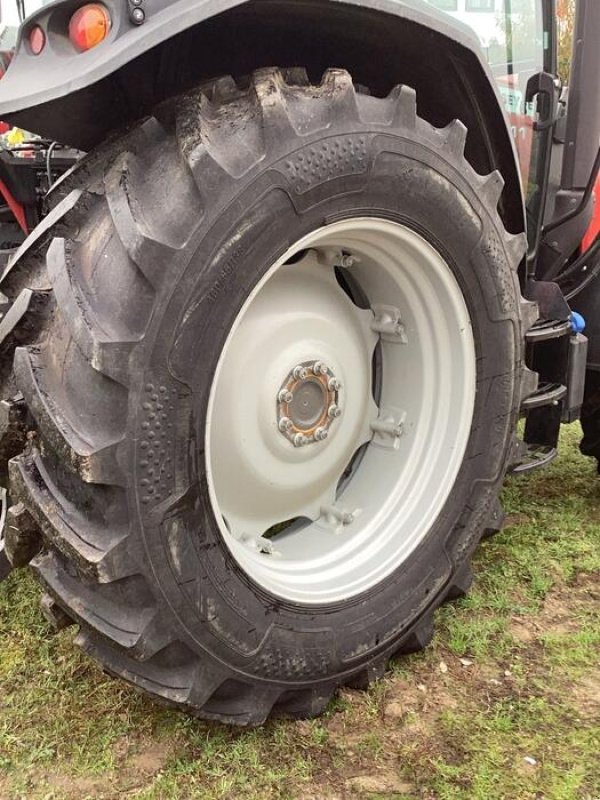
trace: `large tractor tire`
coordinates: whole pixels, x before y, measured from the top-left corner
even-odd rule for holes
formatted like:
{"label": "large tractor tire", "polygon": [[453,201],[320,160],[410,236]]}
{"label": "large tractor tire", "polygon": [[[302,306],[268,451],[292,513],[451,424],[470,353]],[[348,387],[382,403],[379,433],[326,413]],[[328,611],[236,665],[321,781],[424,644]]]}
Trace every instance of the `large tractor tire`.
{"label": "large tractor tire", "polygon": [[108,670],[161,699],[204,718],[249,725],[273,715],[318,715],[340,685],[363,686],[383,674],[390,656],[421,649],[431,638],[433,612],[444,600],[462,595],[472,581],[469,559],[486,528],[498,517],[498,495],[513,446],[523,381],[524,327],[517,272],[525,237],[508,235],[496,210],[504,182],[497,172],[480,177],[464,158],[466,130],[458,120],[438,130],[417,116],[414,91],[402,86],[383,99],[357,93],[347,72],[329,69],[318,87],[309,85],[304,71],[264,69],[243,88],[224,78],[170,103],[68,178],[81,181],[55,208],[0,286],[17,309],[29,298],[30,313],[13,312],[14,330],[4,337],[4,358],[14,353],[13,406],[26,421],[23,449],[9,464],[13,527],[19,536],[19,520],[41,532],[32,567],[56,605],[80,626],[76,641]]}

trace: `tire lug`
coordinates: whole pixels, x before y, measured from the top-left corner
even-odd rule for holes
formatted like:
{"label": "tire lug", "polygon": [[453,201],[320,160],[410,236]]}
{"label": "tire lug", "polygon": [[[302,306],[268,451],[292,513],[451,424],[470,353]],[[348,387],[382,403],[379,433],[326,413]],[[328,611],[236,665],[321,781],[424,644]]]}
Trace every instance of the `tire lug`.
{"label": "tire lug", "polygon": [[308,372],[307,368],[302,366],[303,365],[299,365],[294,368],[292,373],[293,377],[297,380],[304,380],[308,376]]}
{"label": "tire lug", "polygon": [[324,363],[320,361],[316,361],[312,367],[313,373],[317,376],[324,375],[328,374],[328,367]]}
{"label": "tire lug", "polygon": [[278,399],[280,403],[285,403],[290,404],[293,400],[293,394],[290,390],[283,389],[279,392]]}
{"label": "tire lug", "polygon": [[333,377],[329,379],[328,384],[328,389],[331,391],[338,391],[342,386],[341,382],[337,379],[337,378]]}
{"label": "tire lug", "polygon": [[293,443],[295,447],[299,447],[303,446],[308,443],[308,439],[305,435],[301,433],[298,433],[294,436]]}
{"label": "tire lug", "polygon": [[285,432],[289,431],[293,427],[293,423],[290,419],[286,417],[282,417],[279,422],[278,426],[280,431]]}
{"label": "tire lug", "polygon": [[339,406],[335,404],[331,404],[328,409],[328,416],[333,419],[337,418],[342,414],[341,410]]}
{"label": "tire lug", "polygon": [[318,427],[320,428],[317,428],[314,434],[314,439],[317,441],[323,441],[328,438],[328,433],[327,429],[323,427]]}

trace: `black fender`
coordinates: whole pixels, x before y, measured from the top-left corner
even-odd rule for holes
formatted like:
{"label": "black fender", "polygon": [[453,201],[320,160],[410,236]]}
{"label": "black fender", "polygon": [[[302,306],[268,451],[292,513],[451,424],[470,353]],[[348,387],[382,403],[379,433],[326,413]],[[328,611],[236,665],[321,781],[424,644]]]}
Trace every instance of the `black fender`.
{"label": "black fender", "polygon": [[[145,17],[141,26],[132,22],[132,0],[103,0],[112,18],[111,30],[102,44],[84,53],[77,52],[68,37],[68,21],[83,0],[59,0],[36,11],[22,25],[13,62],[0,83],[0,118],[45,136],[88,151],[113,132],[144,116],[158,102],[219,74],[243,75],[265,65],[305,66],[315,81],[327,66],[346,67],[357,82],[367,84],[374,94],[385,93],[397,83],[406,83],[417,89],[421,115],[440,127],[459,115],[468,128],[467,157],[480,173],[499,168],[507,184],[501,213],[510,232],[519,232],[525,229],[523,202],[515,150],[502,102],[476,36],[468,27],[419,0],[202,0],[140,0]],[[35,57],[27,44],[32,25],[42,26],[48,40],[42,52]]]}

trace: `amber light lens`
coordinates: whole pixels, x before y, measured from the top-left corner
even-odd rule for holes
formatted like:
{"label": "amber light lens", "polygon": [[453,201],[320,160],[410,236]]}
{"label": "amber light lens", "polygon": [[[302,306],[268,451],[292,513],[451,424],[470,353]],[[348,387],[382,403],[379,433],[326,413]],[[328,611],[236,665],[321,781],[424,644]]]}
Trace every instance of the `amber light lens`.
{"label": "amber light lens", "polygon": [[74,46],[81,52],[91,49],[101,43],[107,37],[111,24],[111,18],[106,8],[102,4],[93,3],[82,6],[74,13],[69,23],[69,37]]}
{"label": "amber light lens", "polygon": [[30,31],[28,35],[28,40],[31,51],[34,55],[40,54],[45,46],[46,40],[45,34],[41,27],[35,25]]}

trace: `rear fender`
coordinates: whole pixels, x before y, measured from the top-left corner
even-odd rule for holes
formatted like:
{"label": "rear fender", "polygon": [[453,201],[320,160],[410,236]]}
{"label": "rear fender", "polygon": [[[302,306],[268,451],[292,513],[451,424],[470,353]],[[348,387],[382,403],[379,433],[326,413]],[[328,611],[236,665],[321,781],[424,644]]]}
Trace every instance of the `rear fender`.
{"label": "rear fender", "polygon": [[[383,95],[400,82],[416,88],[420,115],[439,127],[459,116],[469,130],[466,156],[481,174],[500,169],[506,183],[501,212],[507,228],[514,233],[525,230],[523,202],[515,150],[499,93],[472,30],[419,0],[256,0],[249,2],[231,0],[140,0],[146,21],[138,27],[131,22],[132,0],[103,0],[113,20],[107,39],[92,50],[79,54],[68,39],[68,21],[82,0],[61,0],[40,9],[23,24],[13,62],[0,84],[0,118],[87,151],[116,131],[148,114],[158,102],[223,73],[242,76],[261,66],[306,66],[313,81],[318,81],[325,68],[333,66],[349,69],[356,83],[367,85],[375,95]],[[39,56],[32,55],[27,38],[33,24],[42,26],[48,42]]]}

